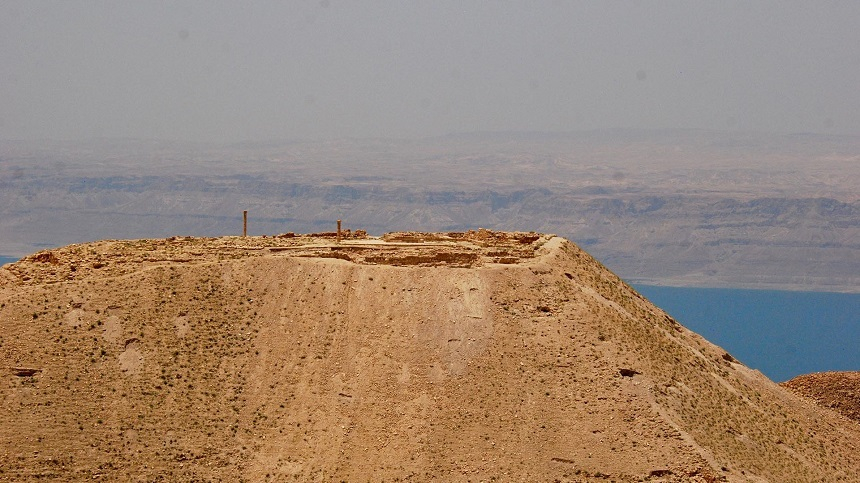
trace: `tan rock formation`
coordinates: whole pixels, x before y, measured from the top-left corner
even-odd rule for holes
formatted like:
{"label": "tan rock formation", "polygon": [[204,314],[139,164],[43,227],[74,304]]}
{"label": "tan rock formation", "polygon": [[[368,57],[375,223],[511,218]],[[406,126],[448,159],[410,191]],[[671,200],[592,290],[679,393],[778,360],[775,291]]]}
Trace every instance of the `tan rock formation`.
{"label": "tan rock formation", "polygon": [[381,238],[321,236],[190,238],[98,242],[45,251],[3,268],[0,277],[0,368],[6,367],[0,386],[0,480],[229,481],[855,481],[860,471],[860,425],[804,400],[733,360],[725,352],[672,320],[575,245],[552,235],[480,231],[440,234],[400,233]]}

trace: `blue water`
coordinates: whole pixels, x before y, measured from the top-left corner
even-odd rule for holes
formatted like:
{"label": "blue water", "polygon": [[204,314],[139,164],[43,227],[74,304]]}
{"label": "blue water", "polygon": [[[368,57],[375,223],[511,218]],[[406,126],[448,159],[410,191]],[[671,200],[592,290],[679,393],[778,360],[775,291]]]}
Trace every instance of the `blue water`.
{"label": "blue water", "polygon": [[759,370],[773,380],[780,382],[805,373],[836,370],[860,370],[860,294],[734,289],[687,288],[635,285],[637,291],[670,314],[682,324],[723,348],[746,365]]}
{"label": "blue water", "polygon": [[7,263],[11,263],[19,260],[19,258],[3,256],[0,256],[0,266],[1,266]]}

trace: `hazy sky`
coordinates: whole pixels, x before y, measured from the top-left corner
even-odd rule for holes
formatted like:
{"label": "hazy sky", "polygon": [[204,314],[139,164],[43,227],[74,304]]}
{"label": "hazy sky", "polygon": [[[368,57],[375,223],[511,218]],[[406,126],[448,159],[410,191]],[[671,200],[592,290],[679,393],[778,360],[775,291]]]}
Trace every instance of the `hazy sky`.
{"label": "hazy sky", "polygon": [[349,137],[419,137],[466,131],[562,131],[607,128],[683,128],[860,134],[860,1],[809,1],[607,2],[528,1],[254,1],[60,1],[50,2],[1,0],[0,5],[0,139],[126,137],[216,141]]}

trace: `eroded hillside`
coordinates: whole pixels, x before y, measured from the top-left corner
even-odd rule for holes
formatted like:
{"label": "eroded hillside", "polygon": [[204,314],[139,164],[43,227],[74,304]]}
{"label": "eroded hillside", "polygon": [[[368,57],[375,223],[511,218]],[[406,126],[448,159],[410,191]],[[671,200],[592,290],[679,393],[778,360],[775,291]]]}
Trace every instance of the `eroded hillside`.
{"label": "eroded hillside", "polygon": [[860,372],[824,372],[798,376],[780,384],[797,394],[808,398],[821,406],[832,409],[851,419],[860,422]]}
{"label": "eroded hillside", "polygon": [[0,480],[333,481],[857,481],[860,425],[799,399],[669,318],[572,243],[552,235],[480,231],[442,234],[396,233],[379,239],[353,233],[338,243],[333,235],[107,241],[40,252],[0,270],[0,400]]}

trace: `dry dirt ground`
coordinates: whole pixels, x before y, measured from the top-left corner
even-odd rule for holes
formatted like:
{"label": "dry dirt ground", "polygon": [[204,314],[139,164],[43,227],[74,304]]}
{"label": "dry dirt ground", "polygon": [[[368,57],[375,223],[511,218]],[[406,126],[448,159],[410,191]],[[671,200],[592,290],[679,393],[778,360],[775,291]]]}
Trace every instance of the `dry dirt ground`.
{"label": "dry dirt ground", "polygon": [[798,376],[789,381],[780,384],[798,394],[809,398],[824,407],[831,408],[847,417],[860,423],[860,372],[825,372]]}
{"label": "dry dirt ground", "polygon": [[860,424],[798,396],[735,361],[729,354],[672,320],[575,245],[554,235],[480,231],[444,234],[396,233],[377,239],[356,232],[338,243],[333,235],[106,241],[39,252],[0,270],[0,481],[596,481],[799,482],[860,480]]}

